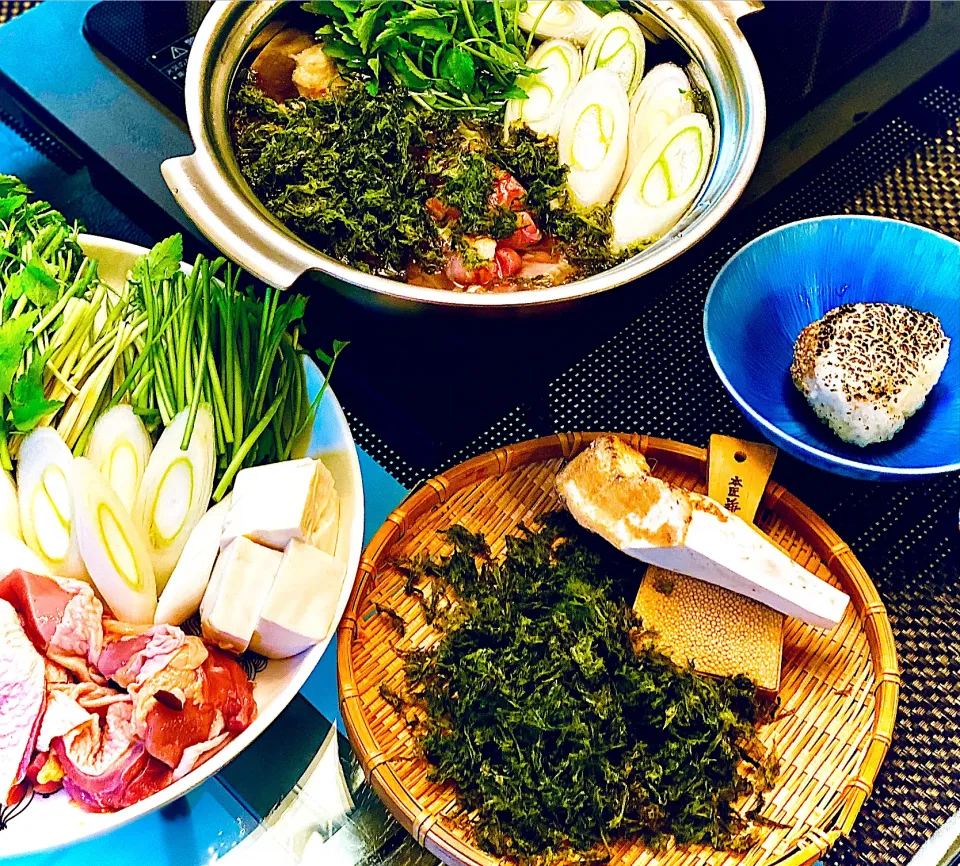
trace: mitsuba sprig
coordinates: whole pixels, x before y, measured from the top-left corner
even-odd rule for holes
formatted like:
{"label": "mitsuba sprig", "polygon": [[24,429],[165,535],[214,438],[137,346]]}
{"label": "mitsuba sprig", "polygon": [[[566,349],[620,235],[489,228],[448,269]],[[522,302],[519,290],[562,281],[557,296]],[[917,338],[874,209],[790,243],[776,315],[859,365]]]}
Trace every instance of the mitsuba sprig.
{"label": "mitsuba sprig", "polygon": [[[188,448],[201,407],[212,414],[215,451],[215,501],[223,497],[237,472],[244,467],[285,460],[307,429],[327,384],[312,402],[307,394],[301,337],[306,298],[266,288],[261,294],[241,284],[242,272],[224,260],[198,256],[188,274],[182,267],[182,238],[177,234],[160,242],[138,260],[123,287],[109,287],[99,278],[97,261],[84,256],[78,240],[83,226],[71,224],[45,201],[28,202],[30,190],[15,177],[0,175],[0,466],[11,471],[21,439],[39,426],[52,426],[74,455],[84,455],[97,421],[113,407],[127,404],[155,437],[183,411],[186,415],[180,447]],[[345,343],[335,342],[331,353],[315,352],[327,380]]]}
{"label": "mitsuba sprig", "polygon": [[[213,261],[199,255],[188,275],[181,270],[182,242],[179,235],[164,240],[139,261],[131,276],[135,306],[145,314],[147,326],[140,355],[111,398],[114,405],[126,396],[140,415],[168,425],[184,408],[190,411],[180,447],[189,446],[199,405],[209,406],[213,414],[217,462],[214,501],[219,501],[229,489],[237,472],[244,467],[289,459],[292,447],[308,428],[327,383],[311,404],[307,391],[300,334],[307,299],[294,294],[281,301],[280,292],[268,286],[261,300],[250,287],[239,288],[240,271],[219,258]],[[345,343],[334,342],[332,354],[318,353],[329,375]]]}
{"label": "mitsuba sprig", "polygon": [[9,472],[19,439],[63,409],[68,401],[77,407],[63,424],[73,429],[84,418],[87,399],[92,395],[104,372],[104,352],[126,349],[136,327],[120,332],[109,315],[99,324],[93,320],[97,304],[109,302],[98,283],[96,263],[85,258],[78,244],[79,224],[71,224],[45,201],[28,202],[29,188],[15,177],[0,174],[0,465]]}

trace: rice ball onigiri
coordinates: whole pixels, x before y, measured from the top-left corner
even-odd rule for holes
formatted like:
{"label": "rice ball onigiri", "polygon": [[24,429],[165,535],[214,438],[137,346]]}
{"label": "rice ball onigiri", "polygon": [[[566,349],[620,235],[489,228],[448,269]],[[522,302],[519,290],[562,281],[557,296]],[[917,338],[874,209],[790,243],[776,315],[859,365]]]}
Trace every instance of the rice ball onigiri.
{"label": "rice ball onigiri", "polygon": [[796,341],[790,371],[793,382],[819,417],[844,441],[862,446],[888,441],[902,429],[907,419],[919,410],[942,374],[948,358],[950,341],[936,315],[904,306],[885,303],[858,303],[839,306],[803,329]]}

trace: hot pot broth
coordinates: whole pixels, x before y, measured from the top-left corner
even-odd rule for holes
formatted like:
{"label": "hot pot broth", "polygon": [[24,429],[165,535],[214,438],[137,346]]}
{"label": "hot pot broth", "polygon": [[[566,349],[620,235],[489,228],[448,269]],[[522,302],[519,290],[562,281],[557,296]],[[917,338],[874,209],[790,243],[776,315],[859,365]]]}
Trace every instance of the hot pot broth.
{"label": "hot pot broth", "polygon": [[356,11],[324,2],[286,10],[257,41],[235,79],[230,111],[235,150],[241,172],[265,208],[287,228],[319,250],[359,270],[422,286],[468,292],[504,292],[561,285],[611,268],[669,231],[691,206],[705,180],[712,152],[712,131],[701,99],[682,66],[690,60],[675,42],[649,43],[627,11],[633,4],[534,3],[523,0],[460,4],[402,1],[355,3]]}

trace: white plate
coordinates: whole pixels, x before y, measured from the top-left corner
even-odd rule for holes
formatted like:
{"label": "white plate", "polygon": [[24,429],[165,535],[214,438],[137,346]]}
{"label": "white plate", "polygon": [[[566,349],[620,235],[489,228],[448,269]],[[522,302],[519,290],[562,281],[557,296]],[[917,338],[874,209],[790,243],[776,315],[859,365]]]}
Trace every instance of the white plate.
{"label": "white plate", "polygon": [[[299,691],[323,654],[330,638],[310,650],[290,659],[272,661],[256,676],[254,693],[258,709],[257,717],[247,730],[230,742],[228,746],[200,767],[172,785],[134,805],[114,813],[86,813],[62,791],[47,798],[38,797],[0,833],[0,859],[44,851],[84,840],[112,830],[162,807],[184,795],[218,771],[247,747],[262,733]],[[345,563],[346,575],[334,622],[339,622],[353,587],[362,549],[364,517],[360,467],[353,439],[345,417],[332,389],[327,389],[320,406],[306,453],[312,457],[320,457],[333,475],[342,502],[336,556]],[[99,260],[101,278],[111,285],[122,285],[135,258],[147,250],[139,246],[84,234],[80,241],[86,254]],[[308,359],[306,363],[308,389],[311,397],[315,396],[323,380],[317,365]]]}

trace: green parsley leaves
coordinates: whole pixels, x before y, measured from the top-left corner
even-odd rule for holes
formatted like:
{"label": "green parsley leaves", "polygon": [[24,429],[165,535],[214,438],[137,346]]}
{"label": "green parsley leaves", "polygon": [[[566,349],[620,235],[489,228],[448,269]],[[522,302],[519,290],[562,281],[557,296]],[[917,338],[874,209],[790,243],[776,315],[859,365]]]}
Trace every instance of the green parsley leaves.
{"label": "green parsley leaves", "polygon": [[78,226],[68,224],[64,217],[43,201],[28,202],[29,188],[15,177],[0,174],[0,463],[6,470],[11,468],[8,436],[29,432],[63,405],[61,401],[46,398],[44,383],[44,371],[50,339],[48,331],[62,321],[62,311],[69,296],[83,297],[94,272],[84,266],[84,258],[77,242]]}
{"label": "green parsley leaves", "polygon": [[484,111],[497,110],[510,98],[525,98],[525,92],[515,84],[517,76],[528,72],[525,66],[526,35],[517,26],[517,14],[526,0],[354,0],[317,0],[303,4],[304,9],[320,16],[321,24],[317,31],[326,53],[337,61],[342,71],[364,76],[368,92],[374,96],[386,82],[408,88],[421,105],[437,109]]}
{"label": "green parsley leaves", "polygon": [[450,138],[459,121],[449,112],[424,112],[411,105],[401,90],[390,88],[371,98],[361,82],[352,81],[331,99],[289,99],[281,106],[262,94],[253,83],[243,84],[235,98],[235,141],[240,170],[267,209],[310,244],[360,270],[403,278],[407,265],[416,260],[434,271],[442,266],[441,240],[424,204],[433,193],[423,168],[425,154],[440,141]]}

